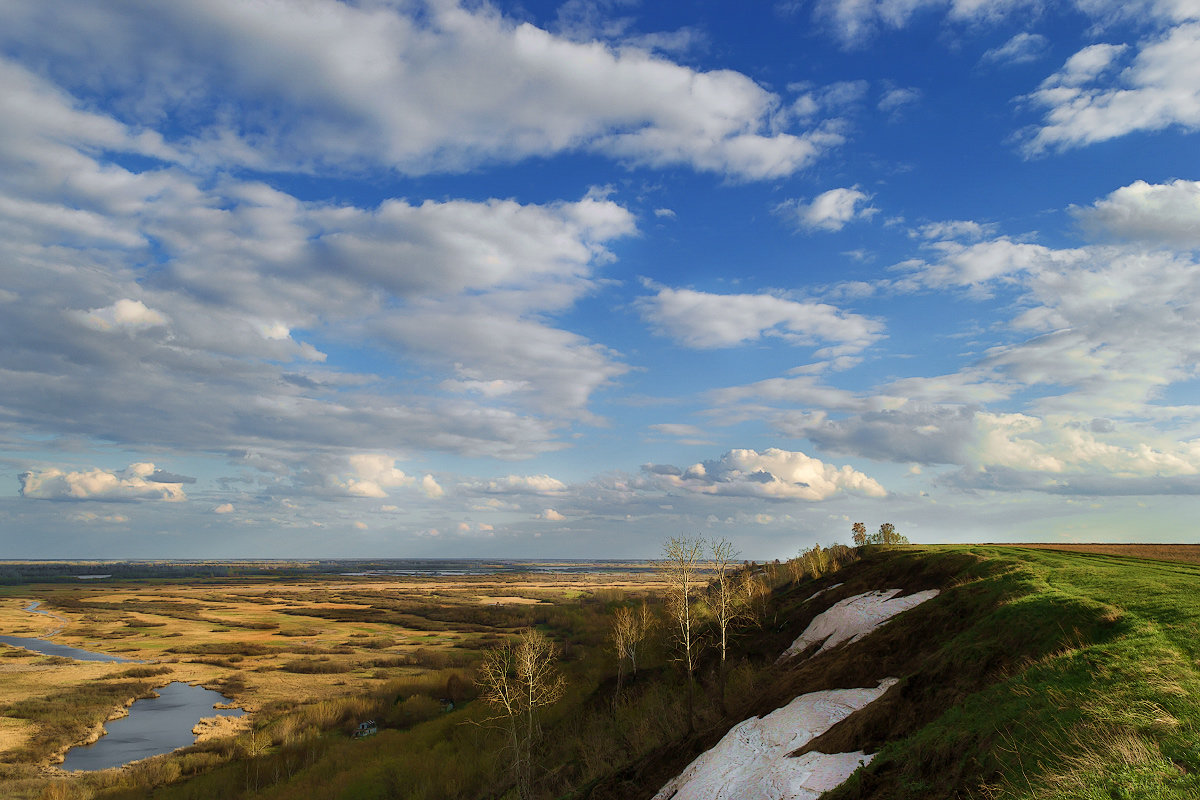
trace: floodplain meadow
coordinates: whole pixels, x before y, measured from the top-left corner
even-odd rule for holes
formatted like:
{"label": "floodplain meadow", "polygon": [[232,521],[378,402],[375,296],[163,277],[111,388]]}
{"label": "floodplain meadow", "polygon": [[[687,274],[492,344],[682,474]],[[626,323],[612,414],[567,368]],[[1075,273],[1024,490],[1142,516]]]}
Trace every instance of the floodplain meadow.
{"label": "floodplain meadow", "polygon": [[[54,642],[147,662],[143,665],[75,661],[0,645],[0,673],[5,687],[0,702],[0,795],[19,799],[68,790],[87,797],[115,780],[97,775],[72,780],[54,767],[70,746],[97,739],[105,721],[123,713],[126,706],[174,680],[216,688],[250,713],[239,721],[204,725],[195,752],[150,760],[177,764],[167,768],[138,767],[153,784],[266,748],[294,747],[333,731],[350,731],[363,719],[378,717],[390,728],[405,728],[440,715],[451,702],[467,700],[474,692],[474,664],[509,633],[554,621],[567,631],[582,605],[645,596],[659,585],[652,571],[604,573],[528,573],[447,577],[339,575],[194,579],[90,580],[86,584],[50,583],[0,586],[0,633],[37,638],[53,634]],[[234,741],[235,745],[212,745],[215,739]],[[28,611],[31,602],[39,603],[40,614]]]}

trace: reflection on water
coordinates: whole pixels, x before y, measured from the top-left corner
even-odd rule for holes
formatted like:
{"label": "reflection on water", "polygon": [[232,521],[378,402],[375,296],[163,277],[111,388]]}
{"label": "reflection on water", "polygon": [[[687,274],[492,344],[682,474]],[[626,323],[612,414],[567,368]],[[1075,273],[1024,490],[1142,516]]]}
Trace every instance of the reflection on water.
{"label": "reflection on water", "polygon": [[71,748],[61,766],[65,770],[97,770],[110,768],[193,744],[195,739],[192,729],[200,719],[217,715],[241,717],[245,712],[240,709],[214,709],[215,704],[229,702],[228,698],[213,690],[180,682],[174,682],[157,690],[159,697],[138,700],[130,707],[128,716],[105,724],[106,734],[93,744]]}

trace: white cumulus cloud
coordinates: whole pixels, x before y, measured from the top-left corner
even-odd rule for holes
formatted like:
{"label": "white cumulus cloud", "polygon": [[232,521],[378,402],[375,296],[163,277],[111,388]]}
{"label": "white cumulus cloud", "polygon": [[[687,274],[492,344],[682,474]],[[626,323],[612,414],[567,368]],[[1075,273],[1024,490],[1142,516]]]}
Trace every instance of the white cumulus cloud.
{"label": "white cumulus cloud", "polygon": [[943,241],[932,246],[943,256],[933,263],[922,261],[912,261],[902,265],[913,272],[912,282],[932,288],[965,287],[986,295],[989,284],[1018,282],[1033,271],[1056,269],[1063,270],[1082,263],[1088,257],[1083,250],[1058,250],[1041,245],[1014,241],[1003,237],[968,245],[957,242]]}
{"label": "white cumulus cloud", "polygon": [[441,498],[446,493],[443,489],[432,475],[426,474],[422,479],[420,484],[421,490],[425,495],[431,499]]}
{"label": "white cumulus cloud", "polygon": [[977,23],[1004,18],[1019,9],[1038,6],[1036,0],[816,0],[814,12],[816,18],[832,28],[835,35],[848,47],[863,47],[882,30],[892,30],[904,28],[919,13],[930,10],[944,11],[949,20],[962,23]]}
{"label": "white cumulus cloud", "polygon": [[747,449],[730,450],[718,460],[699,463],[682,470],[660,465],[648,465],[644,469],[662,485],[702,494],[816,501],[823,500],[845,491],[870,497],[884,497],[888,493],[876,480],[846,465],[839,467],[825,463],[802,452],[771,448],[761,452]]}
{"label": "white cumulus cloud", "polygon": [[922,96],[922,91],[914,87],[896,87],[885,92],[878,102],[877,107],[885,113],[893,113],[908,105],[918,102]]}
{"label": "white cumulus cloud", "polygon": [[792,217],[800,228],[810,231],[820,231],[834,232],[839,231],[854,219],[868,219],[879,211],[869,204],[870,196],[856,187],[847,188],[843,187],[826,191],[810,201],[795,201],[781,205],[779,211]]}
{"label": "white cumulus cloud", "polygon": [[87,471],[67,472],[54,467],[37,472],[29,471],[20,475],[20,493],[24,498],[51,500],[102,500],[107,501],[158,500],[177,503],[187,499],[180,482],[162,482],[154,479],[155,464],[143,462],[133,464],[118,473],[96,468]]}
{"label": "white cumulus cloud", "polygon": [[1033,103],[1046,109],[1044,118],[1026,142],[1026,152],[1036,154],[1051,149],[1067,149],[1109,140],[1138,131],[1156,131],[1175,126],[1190,130],[1200,129],[1200,60],[1194,56],[1200,48],[1200,21],[1172,27],[1155,39],[1140,45],[1131,63],[1118,70],[1119,60],[1127,51],[1127,45],[1096,44],[1083,49],[1069,59],[1062,70],[1048,78],[1029,98]]}
{"label": "white cumulus cloud", "polygon": [[382,454],[358,454],[348,457],[349,464],[354,474],[341,484],[349,495],[353,496],[375,498],[384,498],[388,496],[386,489],[412,485],[415,479],[395,467],[395,459]]}
{"label": "white cumulus cloud", "polygon": [[508,493],[550,495],[557,494],[565,491],[567,487],[563,482],[546,474],[534,475],[521,475],[511,474],[501,478],[481,483],[467,484],[470,488],[489,493],[504,494]]}
{"label": "white cumulus cloud", "polygon": [[168,318],[160,312],[146,306],[142,301],[125,298],[117,301],[110,306],[92,310],[83,317],[84,324],[97,330],[105,331],[116,329],[138,330],[162,326],[168,324]]}
{"label": "white cumulus cloud", "polygon": [[661,287],[656,295],[639,299],[638,306],[644,317],[661,333],[688,347],[701,348],[731,347],[756,341],[766,337],[779,337],[790,344],[810,346],[825,342],[828,353],[836,355],[861,351],[882,337],[882,324],[871,318],[848,312],[826,303],[790,300],[770,294],[716,294],[687,289]]}
{"label": "white cumulus cloud", "polygon": [[[11,345],[0,350],[0,402],[27,430],[61,430],[65,420],[74,432],[130,444],[248,450],[265,446],[312,451],[322,447],[424,449],[513,458],[561,448],[556,431],[573,420],[598,421],[587,406],[593,393],[629,370],[618,353],[555,325],[554,317],[597,286],[597,271],[614,258],[607,243],[637,231],[631,212],[594,192],[579,200],[533,205],[507,200],[384,201],[372,207],[304,201],[261,183],[167,167],[132,172],[97,155],[111,151],[172,158],[158,141],[105,116],[78,111],[87,104],[10,62],[0,61],[0,106],[16,109],[0,133],[6,168],[0,171],[0,234],[20,260],[9,259],[0,337]],[[344,341],[368,339],[427,374],[449,397],[392,391],[383,402],[374,376],[333,364],[302,337],[310,334]],[[128,389],[135,386],[156,399],[154,419],[129,412]],[[54,207],[33,227],[22,212],[30,203]],[[80,227],[74,213],[84,211],[104,223]],[[96,329],[127,333],[116,347]],[[140,266],[153,263],[153,281]],[[366,483],[359,493],[380,494]]]}
{"label": "white cumulus cloud", "polygon": [[1072,209],[1087,230],[1119,238],[1188,247],[1200,247],[1200,181],[1176,180],[1166,184],[1152,184],[1140,180],[1120,188],[1093,203],[1090,207]]}

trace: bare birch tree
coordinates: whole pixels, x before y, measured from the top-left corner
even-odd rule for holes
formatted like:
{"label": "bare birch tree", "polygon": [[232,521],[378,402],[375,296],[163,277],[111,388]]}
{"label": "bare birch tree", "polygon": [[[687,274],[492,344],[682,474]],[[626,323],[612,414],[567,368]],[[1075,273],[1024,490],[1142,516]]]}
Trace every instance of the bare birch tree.
{"label": "bare birch tree", "polygon": [[806,551],[802,551],[801,556],[806,569],[815,578],[820,577],[828,571],[829,561],[829,552],[817,542],[812,548]]}
{"label": "bare birch tree", "polygon": [[709,602],[719,628],[721,667],[725,666],[729,628],[741,613],[741,606],[734,582],[734,573],[733,564],[737,554],[731,542],[723,538],[709,541],[711,565],[715,576],[709,587]]}
{"label": "bare birch tree", "polygon": [[702,587],[701,570],[701,561],[704,551],[704,541],[698,538],[672,537],[664,545],[664,561],[659,570],[665,582],[665,604],[672,627],[672,637],[677,645],[678,657],[687,675],[687,691],[689,732],[694,726],[694,675],[700,650],[700,643],[697,631],[700,613],[694,602],[697,594]]}
{"label": "bare birch tree", "polygon": [[793,584],[798,583],[804,578],[805,572],[804,560],[800,557],[796,557],[789,559],[786,563],[791,575],[791,581]]}
{"label": "bare birch tree", "polygon": [[520,796],[525,799],[532,796],[532,748],[540,737],[539,710],[558,701],[565,690],[565,680],[557,670],[557,648],[543,633],[531,628],[523,632],[516,643],[511,642],[486,654],[480,667],[479,682],[482,698],[498,712],[498,718],[504,720],[511,756],[510,765]]}
{"label": "bare birch tree", "polygon": [[633,675],[636,680],[638,664],[638,658],[657,623],[657,619],[644,598],[640,606],[635,612],[634,616],[635,624],[634,630],[636,635],[630,641],[629,653]]}
{"label": "bare birch tree", "polygon": [[615,651],[618,663],[616,694],[619,695],[623,681],[624,667],[630,648],[630,641],[634,634],[635,619],[633,609],[627,606],[620,606],[615,609],[610,624],[610,640]]}
{"label": "bare birch tree", "polygon": [[770,590],[765,580],[752,569],[748,569],[742,573],[737,587],[747,618],[757,626],[761,628],[766,621],[767,602],[770,595]]}
{"label": "bare birch tree", "polygon": [[515,647],[510,641],[502,647],[486,652],[480,666],[477,681],[481,689],[480,697],[498,712],[497,717],[505,722],[504,728],[508,738],[507,749],[509,753],[510,772],[520,792],[526,783],[526,767],[524,749],[521,745],[519,720],[522,712],[521,703],[522,694],[516,675]]}
{"label": "bare birch tree", "polygon": [[623,606],[616,608],[611,621],[610,640],[616,653],[618,661],[617,692],[619,693],[623,680],[625,660],[628,660],[634,677],[637,673],[638,658],[643,645],[654,625],[654,617],[646,601],[644,599],[638,608]]}

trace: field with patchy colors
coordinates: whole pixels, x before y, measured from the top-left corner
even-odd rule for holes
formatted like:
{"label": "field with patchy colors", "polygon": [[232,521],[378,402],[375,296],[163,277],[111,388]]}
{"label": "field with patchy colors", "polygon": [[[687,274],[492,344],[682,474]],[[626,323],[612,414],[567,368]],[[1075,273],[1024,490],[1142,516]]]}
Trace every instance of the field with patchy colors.
{"label": "field with patchy colors", "polygon": [[[542,573],[442,577],[344,576],[278,580],[258,578],[175,581],[104,581],[0,587],[0,635],[45,638],[57,643],[145,662],[141,664],[75,661],[0,644],[0,672],[5,690],[0,698],[0,789],[42,783],[69,746],[97,738],[103,722],[155,687],[177,680],[219,689],[252,715],[203,727],[202,739],[227,736],[270,716],[311,714],[318,729],[327,728],[330,714],[347,715],[346,725],[353,723],[356,700],[408,685],[438,696],[467,691],[479,652],[495,645],[506,633],[541,622],[550,611],[645,595],[659,584],[651,571],[594,574]],[[427,715],[435,711],[428,702],[416,715]],[[42,614],[26,610],[36,601]]]}
{"label": "field with patchy colors", "polygon": [[1032,543],[1005,546],[1118,556],[1146,559],[1200,564],[1200,544],[1112,543]]}

